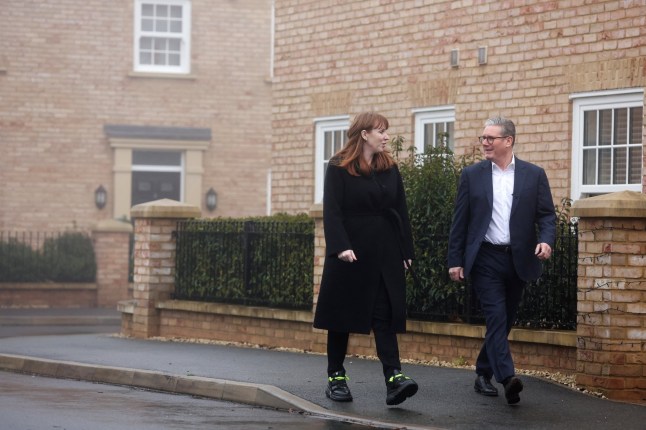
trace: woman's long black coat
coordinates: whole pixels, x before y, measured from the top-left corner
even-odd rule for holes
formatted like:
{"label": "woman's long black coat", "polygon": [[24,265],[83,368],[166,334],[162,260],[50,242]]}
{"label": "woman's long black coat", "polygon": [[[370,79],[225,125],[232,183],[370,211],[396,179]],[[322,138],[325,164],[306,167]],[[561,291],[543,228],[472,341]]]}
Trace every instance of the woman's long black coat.
{"label": "woman's long black coat", "polygon": [[[325,176],[323,206],[323,215],[326,246],[326,255],[314,321],[314,327],[334,331],[369,334],[371,329],[372,314],[380,279],[383,278],[390,299],[392,311],[392,329],[396,332],[404,332],[406,327],[405,272],[403,261],[414,258],[410,226],[401,176],[397,167],[369,176],[352,176],[331,159]],[[337,254],[351,248],[357,257],[356,261],[350,263],[339,260]],[[401,221],[400,228],[391,209],[396,211]]]}

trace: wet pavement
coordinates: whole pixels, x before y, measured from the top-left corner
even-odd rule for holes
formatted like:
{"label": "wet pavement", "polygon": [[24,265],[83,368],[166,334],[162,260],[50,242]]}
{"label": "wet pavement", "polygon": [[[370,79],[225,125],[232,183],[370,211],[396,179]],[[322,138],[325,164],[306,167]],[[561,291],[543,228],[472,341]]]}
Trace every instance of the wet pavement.
{"label": "wet pavement", "polygon": [[253,405],[300,411],[315,416],[381,428],[429,429],[434,428],[474,430],[509,428],[538,429],[645,429],[646,406],[615,402],[594,397],[544,379],[520,375],[525,385],[520,404],[513,406],[506,405],[504,397],[482,397],[473,391],[474,374],[472,370],[408,364],[404,364],[403,371],[419,383],[420,389],[416,396],[397,406],[385,406],[385,386],[378,361],[348,357],[346,365],[350,379],[349,385],[355,400],[350,403],[334,403],[324,396],[326,359],[323,355],[248,348],[231,345],[206,344],[130,339],[107,333],[74,334],[68,326],[64,334],[8,336],[12,328],[4,325],[0,309],[0,369],[139,387],[224,400]]}

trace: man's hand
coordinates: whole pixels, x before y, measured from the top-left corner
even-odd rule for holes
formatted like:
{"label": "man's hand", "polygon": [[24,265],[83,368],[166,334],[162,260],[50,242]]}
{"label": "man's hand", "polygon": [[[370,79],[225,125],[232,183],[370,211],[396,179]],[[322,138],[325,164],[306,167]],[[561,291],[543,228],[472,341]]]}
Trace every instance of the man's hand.
{"label": "man's hand", "polygon": [[449,273],[451,280],[460,282],[460,281],[464,280],[464,271],[463,267],[453,267],[449,269]]}
{"label": "man's hand", "polygon": [[550,258],[552,253],[552,250],[550,246],[546,243],[538,243],[535,250],[535,255],[541,260],[546,260]]}

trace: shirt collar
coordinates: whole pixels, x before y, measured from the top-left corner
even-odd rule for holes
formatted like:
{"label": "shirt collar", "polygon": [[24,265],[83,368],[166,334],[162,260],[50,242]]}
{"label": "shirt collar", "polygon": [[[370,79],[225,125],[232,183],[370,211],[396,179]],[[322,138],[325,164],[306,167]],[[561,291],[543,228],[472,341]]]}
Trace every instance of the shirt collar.
{"label": "shirt collar", "polygon": [[[515,156],[512,152],[512,159],[510,163],[505,170],[506,171],[515,171]],[[503,171],[498,165],[493,162],[492,163],[492,168],[501,172],[503,172]]]}

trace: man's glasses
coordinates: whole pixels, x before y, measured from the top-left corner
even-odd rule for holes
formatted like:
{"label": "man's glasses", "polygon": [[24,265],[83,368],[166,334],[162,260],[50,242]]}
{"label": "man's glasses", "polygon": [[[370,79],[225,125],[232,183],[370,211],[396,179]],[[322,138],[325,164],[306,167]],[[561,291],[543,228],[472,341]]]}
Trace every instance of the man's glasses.
{"label": "man's glasses", "polygon": [[481,144],[482,142],[486,140],[488,144],[493,144],[493,142],[497,139],[503,139],[508,137],[510,136],[500,136],[496,137],[492,136],[479,136],[478,139]]}

